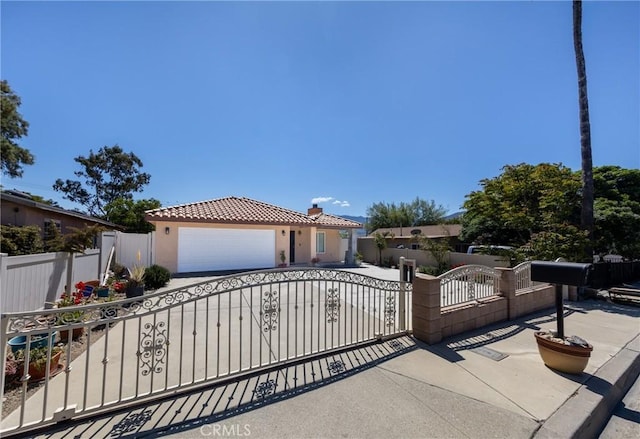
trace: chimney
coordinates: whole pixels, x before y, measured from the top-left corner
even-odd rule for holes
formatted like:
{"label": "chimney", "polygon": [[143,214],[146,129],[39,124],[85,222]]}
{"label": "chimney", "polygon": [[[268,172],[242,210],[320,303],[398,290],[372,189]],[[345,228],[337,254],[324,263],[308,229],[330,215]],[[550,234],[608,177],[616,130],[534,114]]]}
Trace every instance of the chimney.
{"label": "chimney", "polygon": [[308,215],[314,215],[319,214],[323,212],[323,209],[319,207],[318,206],[317,204],[313,204],[311,208],[308,209]]}

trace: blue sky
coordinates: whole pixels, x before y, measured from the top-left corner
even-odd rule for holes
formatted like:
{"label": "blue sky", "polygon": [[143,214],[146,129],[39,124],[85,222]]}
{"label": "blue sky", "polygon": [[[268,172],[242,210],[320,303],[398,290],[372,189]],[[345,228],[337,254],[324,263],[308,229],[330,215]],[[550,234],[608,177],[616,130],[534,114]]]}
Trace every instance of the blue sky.
{"label": "blue sky", "polygon": [[[136,198],[158,198],[164,206],[231,196],[244,196],[304,212],[315,198],[327,213],[362,216],[373,203],[411,201],[415,196],[441,204],[450,212],[458,212],[467,194],[479,188],[480,179],[498,176],[504,164],[558,162],[576,170],[580,168],[577,86],[572,34],[572,7],[570,1],[546,2],[20,2],[1,1],[1,73],[22,100],[21,112],[30,125],[29,136],[19,142],[35,155],[36,165],[26,167],[22,179],[2,178],[2,185],[55,199],[64,207],[76,207],[51,189],[56,178],[74,178],[75,157],[115,144],[140,156],[152,182]],[[640,168],[640,2],[586,2],[583,7],[583,37],[587,67],[594,164]]]}

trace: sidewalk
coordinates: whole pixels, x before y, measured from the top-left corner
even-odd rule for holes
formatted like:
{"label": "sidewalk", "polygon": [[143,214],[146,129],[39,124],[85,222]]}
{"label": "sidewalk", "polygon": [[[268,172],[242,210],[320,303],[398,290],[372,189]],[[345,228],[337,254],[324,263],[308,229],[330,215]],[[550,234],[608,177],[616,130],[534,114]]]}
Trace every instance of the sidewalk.
{"label": "sidewalk", "polygon": [[[566,303],[565,332],[582,336],[595,347],[585,373],[575,376],[557,373],[544,366],[538,354],[533,332],[539,328],[555,328],[555,313],[553,309],[451,338],[432,346],[405,337],[288,367],[271,372],[85,421],[75,421],[38,436],[44,438],[105,437],[161,437],[184,438],[220,437],[290,438],[311,437],[405,438],[564,437],[596,437],[614,408],[640,373],[640,308],[595,301]],[[367,267],[352,270],[377,277],[376,270]],[[383,274],[397,280],[397,271]]]}

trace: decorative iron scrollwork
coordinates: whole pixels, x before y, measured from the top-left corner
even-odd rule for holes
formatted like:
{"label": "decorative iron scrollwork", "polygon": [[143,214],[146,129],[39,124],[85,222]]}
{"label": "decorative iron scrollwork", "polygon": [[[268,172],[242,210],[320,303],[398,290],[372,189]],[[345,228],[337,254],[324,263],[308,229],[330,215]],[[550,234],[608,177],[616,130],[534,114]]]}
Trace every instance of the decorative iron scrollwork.
{"label": "decorative iron scrollwork", "polygon": [[122,420],[115,425],[110,432],[110,436],[117,437],[115,436],[120,436],[126,433],[138,430],[141,427],[148,421],[152,418],[152,410],[149,409],[139,413],[130,413]]}
{"label": "decorative iron scrollwork", "polygon": [[344,372],[346,369],[344,362],[340,360],[339,360],[331,362],[328,366],[328,369],[331,374],[338,374]]}
{"label": "decorative iron scrollwork", "polygon": [[467,283],[468,300],[475,300],[475,282],[474,282],[470,280]]}
{"label": "decorative iron scrollwork", "polygon": [[385,297],[385,311],[384,309],[386,326],[390,327],[395,325],[395,316],[396,308],[395,297],[393,293],[390,294]]}
{"label": "decorative iron scrollwork", "polygon": [[142,332],[142,337],[140,345],[140,349],[137,353],[141,362],[141,372],[144,377],[152,373],[158,373],[162,372],[165,361],[166,353],[166,347],[168,343],[166,336],[165,322],[160,322],[156,324],[146,323],[144,326],[145,331]]}
{"label": "decorative iron scrollwork", "polygon": [[396,351],[400,351],[406,348],[405,347],[399,340],[394,339],[388,342],[389,346]]}
{"label": "decorative iron scrollwork", "polygon": [[260,312],[261,316],[262,327],[264,332],[275,331],[277,328],[280,310],[279,299],[279,291],[269,291],[264,293],[262,308]]}
{"label": "decorative iron scrollwork", "polygon": [[253,391],[254,395],[259,399],[262,399],[270,395],[274,394],[277,384],[274,379],[269,379],[269,380],[259,383]]}
{"label": "decorative iron scrollwork", "polygon": [[340,307],[341,307],[339,296],[339,291],[335,288],[327,289],[327,293],[325,305],[325,312],[328,323],[333,323],[337,321],[339,316]]}

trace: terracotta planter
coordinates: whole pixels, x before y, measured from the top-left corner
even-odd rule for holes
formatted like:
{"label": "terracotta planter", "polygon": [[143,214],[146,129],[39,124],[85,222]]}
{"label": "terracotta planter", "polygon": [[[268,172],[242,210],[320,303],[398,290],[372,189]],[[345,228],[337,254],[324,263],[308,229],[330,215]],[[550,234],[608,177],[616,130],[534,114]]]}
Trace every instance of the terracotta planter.
{"label": "terracotta planter", "polygon": [[587,365],[593,348],[591,345],[584,346],[574,345],[568,345],[559,343],[543,338],[544,332],[534,332],[537,343],[539,352],[545,364],[550,368],[563,372],[571,374],[579,374],[583,372]]}
{"label": "terracotta planter", "polygon": [[[32,380],[39,380],[45,378],[46,374],[46,368],[37,368],[34,363],[29,363],[29,374]],[[52,356],[49,365],[49,371],[50,377],[58,373],[60,369],[59,362],[62,352],[59,352]]]}
{"label": "terracotta planter", "polygon": [[[84,334],[84,327],[78,327],[80,328],[75,328],[70,332],[72,332],[72,340],[76,340]],[[69,333],[70,331],[68,330],[61,330],[60,332],[59,330],[59,335],[60,341],[65,342],[69,341],[68,340]]]}

